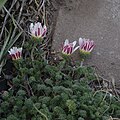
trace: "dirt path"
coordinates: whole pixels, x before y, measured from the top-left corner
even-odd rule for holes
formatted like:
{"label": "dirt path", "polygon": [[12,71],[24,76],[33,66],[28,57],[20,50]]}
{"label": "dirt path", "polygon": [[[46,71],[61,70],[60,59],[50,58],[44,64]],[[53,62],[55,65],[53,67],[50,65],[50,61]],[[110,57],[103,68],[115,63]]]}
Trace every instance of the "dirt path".
{"label": "dirt path", "polygon": [[[79,37],[83,37],[91,39],[95,41],[96,46],[92,54],[91,58],[87,60],[85,64],[91,65],[97,67],[99,71],[99,74],[103,76],[109,80],[114,79],[115,79],[117,85],[119,86],[120,84],[120,0],[65,0],[61,6],[60,7],[59,14],[57,20],[57,22],[54,35],[53,48],[57,51],[59,51],[62,43],[66,38],[70,40],[71,42],[74,40],[78,40]],[[79,60],[79,56],[77,52],[75,53],[78,55],[75,55],[76,60]]]}

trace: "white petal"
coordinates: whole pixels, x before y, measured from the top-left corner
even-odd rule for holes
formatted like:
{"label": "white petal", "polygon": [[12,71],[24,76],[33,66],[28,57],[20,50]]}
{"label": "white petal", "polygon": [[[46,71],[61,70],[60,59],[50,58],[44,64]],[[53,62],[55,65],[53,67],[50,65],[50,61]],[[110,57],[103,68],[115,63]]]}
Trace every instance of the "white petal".
{"label": "white petal", "polygon": [[42,23],[38,22],[35,24],[42,25],[40,24]]}
{"label": "white petal", "polygon": [[46,35],[47,31],[47,27],[44,25],[42,28],[42,32],[41,36],[44,38]]}
{"label": "white petal", "polygon": [[10,50],[13,51],[15,53],[17,51],[17,47],[14,47]]}
{"label": "white petal", "polygon": [[42,26],[40,22],[39,22],[37,23],[36,24],[37,28],[43,29],[42,28]]}
{"label": "white petal", "polygon": [[14,51],[15,47],[14,47],[9,50],[11,51],[7,51],[11,54],[9,55],[14,54],[15,54],[15,49]]}
{"label": "white petal", "polygon": [[17,47],[13,47],[13,50],[17,50]]}
{"label": "white petal", "polygon": [[45,34],[47,32],[47,28],[45,24],[43,27]]}
{"label": "white petal", "polygon": [[91,52],[92,51],[95,45],[93,43],[93,47],[88,51]]}
{"label": "white petal", "polygon": [[46,25],[45,24],[43,27],[46,31],[47,29]]}
{"label": "white petal", "polygon": [[82,38],[81,38],[79,38],[79,44],[80,50],[83,45],[84,41]]}
{"label": "white petal", "polygon": [[38,23],[35,23],[34,28],[35,31],[37,31],[40,25],[39,21]]}
{"label": "white petal", "polygon": [[31,32],[31,34],[35,36],[35,31],[34,28]]}
{"label": "white petal", "polygon": [[90,40],[89,42],[89,40],[86,40],[86,51],[90,52],[89,51]]}
{"label": "white petal", "polygon": [[40,35],[42,32],[42,27],[41,23],[38,22],[37,25],[38,23],[38,28],[40,28]]}
{"label": "white petal", "polygon": [[34,27],[34,24],[32,22],[30,25],[30,31],[31,33]]}
{"label": "white petal", "polygon": [[79,47],[78,45],[76,48],[75,47],[72,53],[76,51]]}
{"label": "white petal", "polygon": [[74,48],[77,42],[78,41],[75,41],[71,44],[73,44],[73,48]]}
{"label": "white petal", "polygon": [[14,54],[15,53],[18,51],[17,47],[13,47]]}
{"label": "white petal", "polygon": [[30,26],[32,29],[34,27],[34,23],[31,23]]}
{"label": "white petal", "polygon": [[31,34],[35,36],[35,27],[36,23],[35,26],[32,22],[30,25],[30,30]]}
{"label": "white petal", "polygon": [[[45,32],[44,26],[42,27],[41,25],[41,37]],[[44,37],[44,36],[43,35],[43,37]]]}
{"label": "white petal", "polygon": [[11,55],[11,51],[8,51],[10,55]]}
{"label": "white petal", "polygon": [[69,44],[69,40],[67,38],[64,43],[64,47],[65,46]]}
{"label": "white petal", "polygon": [[18,48],[18,50],[21,54],[22,51],[22,48]]}

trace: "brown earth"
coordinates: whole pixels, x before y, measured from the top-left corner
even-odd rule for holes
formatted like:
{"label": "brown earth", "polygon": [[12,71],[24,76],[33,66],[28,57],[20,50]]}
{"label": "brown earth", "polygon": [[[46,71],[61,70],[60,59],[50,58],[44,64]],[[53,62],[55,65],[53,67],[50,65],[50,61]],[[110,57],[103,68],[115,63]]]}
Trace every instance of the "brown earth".
{"label": "brown earth", "polygon": [[[59,11],[55,28],[53,40],[53,49],[55,49],[55,51],[60,51],[61,45],[64,41],[65,39],[69,39],[71,42],[75,40],[77,40],[78,42],[79,37],[86,38],[88,38],[95,41],[96,46],[93,52],[91,57],[85,61],[85,64],[91,66],[95,66],[98,70],[100,75],[109,80],[115,80],[115,81],[118,87],[120,84],[120,0],[62,0],[59,4],[58,9],[59,7]],[[75,60],[79,61],[79,53],[78,51],[73,55],[75,59]]]}

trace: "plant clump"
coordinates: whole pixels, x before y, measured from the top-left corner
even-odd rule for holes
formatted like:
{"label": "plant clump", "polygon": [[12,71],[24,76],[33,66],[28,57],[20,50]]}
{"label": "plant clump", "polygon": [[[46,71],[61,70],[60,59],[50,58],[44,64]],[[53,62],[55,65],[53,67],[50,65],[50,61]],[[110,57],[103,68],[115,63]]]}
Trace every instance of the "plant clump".
{"label": "plant clump", "polygon": [[[0,112],[1,120],[58,120],[56,119],[65,120],[108,120],[110,116],[115,117],[120,117],[120,102],[113,96],[108,93],[106,94],[102,92],[96,92],[92,90],[88,84],[92,80],[96,80],[93,69],[90,67],[86,67],[78,65],[74,66],[74,67],[66,61],[66,59],[55,64],[54,63],[50,64],[43,56],[41,49],[36,48],[40,43],[34,48],[34,53],[31,60],[31,55],[25,58],[20,59],[13,62],[16,69],[16,76],[12,80],[13,86],[7,91],[2,94],[2,101],[0,105]],[[24,49],[27,51],[32,51],[33,48],[31,44],[36,44],[30,42],[29,44],[29,48],[25,45]]]}
{"label": "plant clump", "polygon": [[[1,50],[0,55],[0,73],[4,73],[3,69],[6,62],[11,61],[12,67],[12,77],[8,79],[9,87],[6,91],[4,89],[0,94],[0,120],[110,120],[113,118],[120,118],[120,102],[119,97],[106,90],[94,90],[91,86],[92,81],[98,81],[98,78],[93,69],[94,68],[83,66],[83,62],[86,57],[90,54],[94,47],[94,41],[89,41],[91,40],[79,38],[79,46],[75,47],[77,42],[75,41],[72,43],[66,39],[64,45],[62,49],[61,54],[63,58],[62,60],[55,60],[52,55],[50,56],[48,47],[50,43],[49,39],[51,39],[50,34],[48,40],[47,36],[50,32],[49,27],[46,20],[46,12],[45,5],[49,3],[49,0],[34,1],[22,0],[14,0],[9,10],[4,6],[1,13],[7,12],[4,22],[5,24],[9,14],[8,27],[3,26],[1,31],[0,38],[4,38],[2,42],[4,44]],[[79,48],[80,53],[81,57],[81,63],[73,64],[70,56]],[[16,15],[16,8],[20,8],[19,14]],[[19,47],[13,47],[18,39],[20,43],[15,45]],[[21,27],[27,28],[28,24],[29,28],[26,33],[26,30]],[[31,19],[37,15],[39,19]],[[9,58],[7,58],[7,53],[9,53]],[[12,18],[12,23],[10,22]],[[29,22],[27,25],[27,20]],[[22,43],[21,47],[20,47],[21,42]],[[6,68],[7,72],[9,70]],[[20,41],[23,39],[23,42]],[[9,27],[11,28],[9,31]],[[9,1],[6,2],[9,3]]]}

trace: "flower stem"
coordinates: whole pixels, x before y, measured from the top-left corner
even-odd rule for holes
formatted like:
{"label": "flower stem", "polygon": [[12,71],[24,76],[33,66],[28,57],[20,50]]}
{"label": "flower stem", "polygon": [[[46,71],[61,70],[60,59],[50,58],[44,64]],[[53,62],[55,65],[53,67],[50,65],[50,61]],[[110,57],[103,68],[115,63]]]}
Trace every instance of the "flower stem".
{"label": "flower stem", "polygon": [[31,58],[33,62],[34,60],[34,54],[33,56],[34,52],[36,45],[36,44],[35,42],[31,51]]}
{"label": "flower stem", "polygon": [[83,60],[82,58],[80,65],[80,67],[83,67],[84,58]]}
{"label": "flower stem", "polygon": [[36,111],[42,115],[46,120],[48,120],[47,116],[39,110],[38,109],[35,105],[34,103],[33,106],[36,110]]}

